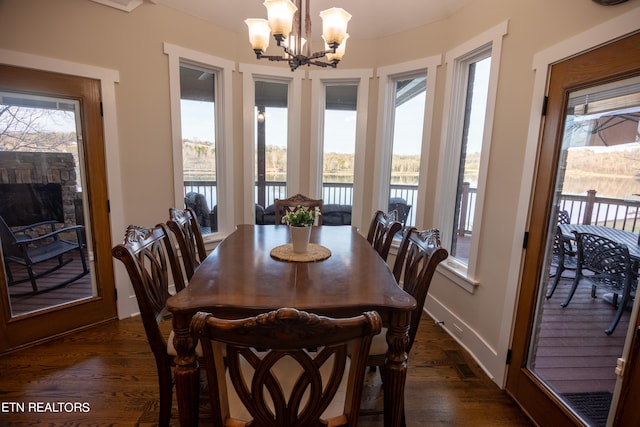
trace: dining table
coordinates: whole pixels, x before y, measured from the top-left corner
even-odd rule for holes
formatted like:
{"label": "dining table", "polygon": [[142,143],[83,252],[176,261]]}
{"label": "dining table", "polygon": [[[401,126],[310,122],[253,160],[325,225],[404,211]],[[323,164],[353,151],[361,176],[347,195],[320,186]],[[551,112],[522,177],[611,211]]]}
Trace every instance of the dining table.
{"label": "dining table", "polygon": [[223,318],[242,318],[284,307],[290,307],[332,317],[348,317],[372,310],[378,311],[387,330],[386,337],[388,348],[384,373],[384,426],[399,427],[403,422],[404,390],[407,372],[407,349],[411,312],[416,306],[416,300],[398,285],[388,265],[354,226],[316,226],[312,228],[310,243],[314,250],[321,249],[320,256],[309,260],[282,256],[282,248],[290,242],[289,229],[287,225],[253,225],[243,224],[236,227],[202,262],[185,288],[168,299],[167,308],[171,312],[176,352],[175,361],[175,384],[180,423],[184,427],[198,426],[199,378],[199,366],[195,349],[196,337],[192,336],[189,328],[192,317],[198,311],[208,312]]}

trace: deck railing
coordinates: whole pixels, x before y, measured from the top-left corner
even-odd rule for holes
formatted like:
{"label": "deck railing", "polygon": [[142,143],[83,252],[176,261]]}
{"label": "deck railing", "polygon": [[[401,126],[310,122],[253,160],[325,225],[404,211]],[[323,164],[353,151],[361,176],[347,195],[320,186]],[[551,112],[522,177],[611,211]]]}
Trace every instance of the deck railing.
{"label": "deck railing", "polygon": [[589,190],[585,196],[579,195],[560,195],[560,210],[565,210],[570,213],[571,223],[601,225],[612,228],[624,230],[636,233],[640,233],[640,222],[639,217],[640,200],[631,200],[602,197],[598,197],[596,190]]}
{"label": "deck railing", "polygon": [[[568,211],[571,218],[571,222],[577,224],[597,224],[638,233],[640,232],[640,200],[632,200],[598,197],[595,190],[590,190],[584,195],[560,195],[559,208]],[[476,202],[477,190],[466,183],[463,187],[461,203],[461,214],[458,220],[458,234],[462,235],[471,233]],[[323,199],[325,204],[349,205],[353,204],[353,183],[323,183]],[[390,186],[390,198],[400,198],[405,200],[407,204],[412,206],[406,223],[410,225],[415,224],[415,208],[417,204],[418,187],[414,185],[401,185],[395,184]],[[217,204],[216,181],[184,181],[185,196],[192,191],[204,196],[210,211]],[[266,186],[265,202],[266,206],[273,204],[276,198],[287,198],[285,181],[267,181]]]}

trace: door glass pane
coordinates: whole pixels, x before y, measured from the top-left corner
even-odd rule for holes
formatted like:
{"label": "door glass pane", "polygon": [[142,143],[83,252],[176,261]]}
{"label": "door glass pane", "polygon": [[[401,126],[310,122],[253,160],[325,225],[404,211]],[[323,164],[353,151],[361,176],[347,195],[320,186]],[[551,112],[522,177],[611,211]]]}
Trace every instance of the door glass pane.
{"label": "door glass pane", "polygon": [[483,137],[490,72],[491,56],[478,61],[470,63],[468,69],[465,109],[456,199],[454,229],[452,233],[453,238],[450,252],[451,256],[468,263],[473,224]]}
{"label": "door glass pane", "polygon": [[395,84],[395,100],[393,122],[393,133],[390,189],[389,211],[396,210],[398,214],[398,219],[405,225],[415,225],[415,209],[417,201],[425,106],[426,94],[426,75],[407,79],[397,80]]}
{"label": "door glass pane", "polygon": [[255,151],[256,203],[267,210],[266,215],[270,218],[274,217],[273,212],[269,209],[273,204],[276,198],[286,198],[287,164],[288,122],[288,84],[284,83],[257,81],[255,85],[255,112],[256,122],[255,133],[256,137],[255,144]]}
{"label": "door glass pane", "polygon": [[191,67],[181,66],[180,72],[182,148],[185,206],[194,209],[203,233],[217,232],[217,192],[215,127],[215,73]]}
{"label": "door glass pane", "polygon": [[351,206],[353,202],[353,190],[356,140],[357,96],[358,85],[326,85],[323,136],[323,156],[322,163],[323,202],[326,210],[331,209],[329,205],[346,205]]}
{"label": "door glass pane", "polygon": [[0,233],[5,276],[13,317],[96,296],[96,286],[91,274],[93,258],[91,239],[84,182],[83,145],[78,103],[72,100],[5,92],[0,92]]}
{"label": "door glass pane", "polygon": [[[588,276],[599,273],[605,268],[586,258],[591,254],[609,265],[619,261],[612,246],[600,246],[598,237],[593,240],[598,252],[592,251],[590,245],[583,245],[585,257],[576,256],[579,251],[573,231],[609,238],[615,245],[625,244],[630,254],[631,268],[636,271],[640,257],[638,241],[640,204],[639,164],[640,160],[640,77],[570,93],[568,101],[551,218],[543,273],[528,366],[559,398],[589,425],[605,426],[617,377],[615,373],[617,358],[622,356],[632,306],[637,286],[635,281],[626,282],[623,275],[613,271],[605,281],[588,280]],[[602,284],[614,285],[615,289],[605,288]],[[575,293],[570,294],[575,283]],[[619,322],[614,324],[619,312]]]}

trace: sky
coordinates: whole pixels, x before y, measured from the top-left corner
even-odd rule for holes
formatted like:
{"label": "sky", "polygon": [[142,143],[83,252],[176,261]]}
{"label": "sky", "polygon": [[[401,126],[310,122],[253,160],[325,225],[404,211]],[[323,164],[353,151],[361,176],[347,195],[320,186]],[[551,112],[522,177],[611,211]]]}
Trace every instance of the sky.
{"label": "sky", "polygon": [[[421,122],[424,118],[425,99],[424,95],[415,97],[398,108],[394,130],[394,154],[405,155],[420,155],[422,142],[422,126]],[[330,110],[325,112],[325,123],[329,124],[325,129],[325,152],[346,153],[354,153],[355,147],[356,111],[334,111]],[[214,141],[215,130],[211,119],[214,114],[213,103],[183,100],[181,104],[182,112],[182,128],[183,138],[198,141]],[[467,146],[467,152],[480,152],[482,141],[482,133],[484,122],[484,113],[487,100],[490,60],[483,60],[476,64],[476,76],[472,109],[479,112],[471,118]],[[285,108],[268,108],[266,117],[267,133],[267,144],[286,148],[286,133],[287,120]]]}

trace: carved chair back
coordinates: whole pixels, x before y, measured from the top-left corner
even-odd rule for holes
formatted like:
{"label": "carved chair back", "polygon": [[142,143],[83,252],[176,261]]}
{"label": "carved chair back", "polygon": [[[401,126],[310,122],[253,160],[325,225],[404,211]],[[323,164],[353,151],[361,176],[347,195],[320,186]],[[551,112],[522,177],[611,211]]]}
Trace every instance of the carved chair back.
{"label": "carved chair back", "polygon": [[402,229],[402,224],[397,219],[397,211],[393,211],[388,213],[379,210],[374,213],[368,232],[367,239],[379,254],[383,260],[387,260],[388,254],[392,244],[394,236]]}
{"label": "carved chair back", "polygon": [[195,271],[200,264],[207,256],[202,233],[196,214],[192,208],[187,208],[183,210],[174,208],[170,208],[169,212],[170,218],[167,225],[172,232],[179,247],[185,274],[188,281],[192,277]]}
{"label": "carved chair back", "polygon": [[[320,316],[290,308],[281,309],[245,319],[233,320],[219,319],[208,313],[197,313],[191,324],[192,333],[204,343],[203,348],[212,409],[214,426],[301,426],[340,425],[356,426],[362,393],[366,360],[372,337],[381,331],[381,317],[375,312],[367,312],[359,316],[339,319]],[[336,404],[335,400],[345,378],[347,382],[344,403]],[[347,342],[352,345],[351,358],[347,353]]]}
{"label": "carved chair back", "polygon": [[[323,203],[323,199],[312,199],[301,194],[297,194],[286,199],[275,199],[275,225],[281,224],[282,217],[287,213],[292,211],[296,211],[298,207],[306,207],[310,209],[318,208],[321,213],[322,211]],[[316,217],[316,225],[322,225],[322,215]]]}

